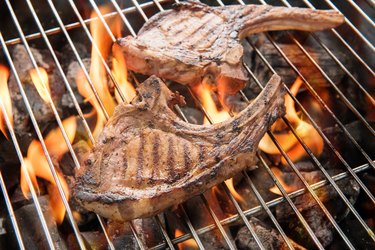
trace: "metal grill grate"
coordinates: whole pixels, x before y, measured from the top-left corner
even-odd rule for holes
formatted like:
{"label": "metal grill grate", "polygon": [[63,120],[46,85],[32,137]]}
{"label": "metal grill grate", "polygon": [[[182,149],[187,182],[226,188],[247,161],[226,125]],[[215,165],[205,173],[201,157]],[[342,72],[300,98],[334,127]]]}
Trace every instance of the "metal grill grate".
{"label": "metal grill grate", "polygon": [[[145,246],[131,221],[129,224],[140,249],[150,248],[154,249],[175,248],[177,243],[193,238],[200,249],[204,248],[200,237],[203,233],[213,230],[219,230],[229,249],[237,249],[223,226],[239,222],[246,226],[260,248],[265,249],[249,221],[249,217],[261,211],[265,212],[290,249],[294,248],[279,222],[271,211],[276,205],[287,202],[318,249],[324,248],[309,224],[293,202],[293,198],[309,193],[348,248],[354,249],[353,243],[317,195],[316,190],[324,186],[331,185],[364,230],[364,237],[375,242],[375,236],[370,226],[364,220],[339,187],[337,181],[348,178],[354,178],[373,207],[375,200],[374,195],[358,174],[364,171],[373,171],[375,164],[372,152],[366,152],[356,140],[352,134],[316,90],[305,75],[298,69],[271,35],[267,32],[266,37],[289,66],[304,82],[304,86],[317,102],[365,159],[366,163],[360,166],[353,166],[343,157],[342,152],[336,148],[312,116],[292,94],[286,85],[287,91],[303,114],[323,139],[331,154],[338,159],[346,171],[331,177],[320,161],[312,152],[287,119],[282,119],[305,150],[310,160],[326,179],[310,185],[276,139],[272,131],[267,132],[296,175],[303,182],[304,188],[291,193],[287,193],[273,172],[263,155],[258,154],[260,167],[264,168],[280,190],[282,197],[266,202],[255,185],[253,179],[246,171],[242,172],[244,179],[258,200],[259,205],[244,211],[231,193],[225,183],[220,184],[236,209],[236,213],[220,221],[204,194],[200,195],[203,203],[215,223],[202,228],[195,228],[185,209],[185,204],[180,205],[182,217],[190,232],[176,238],[168,233],[159,216],[154,217],[164,238],[164,242],[154,246]],[[8,48],[16,44],[23,44],[35,68],[40,76],[37,63],[29,45],[31,40],[41,40],[48,49],[71,97],[75,108],[91,141],[95,141],[91,131],[54,49],[54,44],[51,40],[52,35],[63,34],[83,71],[107,119],[109,117],[84,65],[83,61],[69,33],[70,30],[81,28],[92,44],[94,42],[87,26],[93,20],[83,18],[75,2],[69,0],[71,11],[79,21],[65,25],[53,1],[48,0],[48,6],[59,26],[48,29],[44,28],[31,1],[26,0],[27,6],[40,31],[26,35],[19,21],[11,2],[6,0],[6,6],[19,35],[17,38],[5,40],[0,32],[0,41],[3,52],[15,77],[35,131],[45,154],[67,211],[67,217],[80,248],[85,250],[85,245],[69,204],[66,198],[43,138],[42,133],[29,102]],[[337,28],[325,32],[336,38],[341,44],[343,52],[349,54],[356,62],[358,66],[355,71],[349,69],[326,44],[319,34],[309,34],[313,39],[332,59],[350,80],[360,95],[368,99],[372,108],[375,106],[375,101],[367,86],[363,85],[358,75],[363,72],[373,80],[374,74],[372,66],[351,44]],[[171,3],[180,1],[156,0],[139,2],[132,0],[132,6],[123,8],[114,0],[109,1],[117,11],[105,15],[101,14],[94,0],[89,0],[90,7],[97,13],[101,22],[106,25],[106,18],[119,14],[129,34],[136,36],[136,32],[132,26],[132,20],[126,16],[135,12],[145,23],[148,19],[145,10],[151,8],[161,11]],[[290,31],[286,34],[323,76],[338,97],[337,102],[342,102],[363,125],[371,135],[370,140],[374,140],[375,132],[368,119],[351,103],[350,98],[345,95],[308,51]],[[373,57],[374,48],[369,31],[364,30],[346,18],[346,25],[357,41],[369,50]],[[0,171],[0,183],[15,235],[21,249],[25,249],[23,238],[18,227],[17,220]],[[27,173],[27,182],[45,235],[49,248],[54,249],[54,244],[34,188]],[[76,167],[79,168],[79,162],[62,124],[61,119],[51,98],[49,103]],[[21,164],[23,164],[23,157],[16,134],[12,128],[1,99],[0,104],[14,146]],[[364,21],[368,26],[374,28],[374,22],[367,13],[374,10],[367,11],[352,0],[345,1]],[[247,44],[251,47],[270,72],[278,73],[251,39],[246,39]],[[98,220],[105,235],[109,248],[115,249],[107,233],[105,220],[97,215]],[[245,67],[255,84],[262,90],[262,84],[246,62]],[[106,71],[120,93],[122,93],[105,59],[101,56],[102,61],[106,67]],[[279,0],[271,3],[289,7],[295,1]],[[331,0],[321,0],[327,7],[341,11]],[[313,1],[303,0],[304,7],[315,9]],[[187,122],[183,110],[176,106],[176,112]],[[251,2],[239,0],[227,2],[231,4],[246,4]],[[211,123],[212,120],[201,104],[201,110]],[[114,42],[117,41],[107,25],[107,31]],[[216,0],[213,4],[223,6],[226,1]],[[267,4],[266,1],[254,1],[250,3]],[[243,99],[249,102],[245,94],[241,92]],[[135,75],[131,74],[136,84],[138,83]],[[126,101],[124,95],[121,94],[122,101]],[[369,0],[368,4],[373,7],[373,3]],[[198,98],[192,97],[199,103]]]}

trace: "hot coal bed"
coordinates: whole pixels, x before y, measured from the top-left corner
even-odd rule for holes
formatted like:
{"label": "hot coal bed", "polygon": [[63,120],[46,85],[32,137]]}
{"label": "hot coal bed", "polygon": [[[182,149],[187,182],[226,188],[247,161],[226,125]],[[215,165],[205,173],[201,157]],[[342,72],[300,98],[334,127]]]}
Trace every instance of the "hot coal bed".
{"label": "hot coal bed", "polygon": [[[99,108],[111,110],[111,103],[128,101],[134,88],[148,77],[130,72],[124,76],[129,84],[122,96],[118,90],[119,72],[115,69],[118,62],[103,44],[112,43],[108,28],[116,37],[136,34],[146,20],[156,13],[172,7],[175,1],[76,1],[5,1],[0,4],[1,60],[0,76],[8,85],[12,110],[13,126],[9,129],[10,120],[3,104],[1,111],[0,164],[2,193],[0,207],[0,249],[42,249],[54,247],[58,249],[147,249],[199,249],[313,249],[317,248],[336,249],[345,248],[374,249],[375,139],[374,127],[375,121],[374,43],[373,20],[375,9],[371,1],[215,1],[201,1],[212,6],[235,4],[271,4],[277,6],[294,6],[330,9],[336,7],[346,16],[347,22],[336,29],[312,34],[292,31],[263,33],[246,38],[242,43],[245,49],[244,64],[250,77],[247,87],[238,95],[229,97],[234,109],[225,111],[215,94],[216,89],[208,89],[214,108],[208,106],[201,94],[173,82],[167,82],[170,89],[184,95],[187,105],[175,109],[176,113],[189,122],[199,124],[216,122],[219,114],[226,113],[227,117],[241,110],[256,97],[273,73],[279,74],[290,91],[285,101],[290,112],[273,127],[260,146],[257,166],[179,205],[150,218],[124,223],[107,220],[78,206],[72,195],[66,195],[74,182],[74,174],[84,152],[93,142],[109,113],[98,117]],[[104,69],[106,88],[113,101],[108,101],[99,88],[97,93],[90,91],[90,82],[84,76],[95,77],[93,64],[102,60],[93,47],[95,41],[108,67]],[[46,98],[36,87],[38,79],[45,75],[50,85]],[[109,27],[102,25],[101,15],[91,15],[100,8]],[[98,23],[104,33],[95,36],[92,25]],[[73,127],[71,120],[76,124],[73,137],[66,128]],[[4,83],[0,88],[0,96],[4,104],[3,89]],[[62,215],[56,211],[59,206],[65,207]],[[59,126],[64,127],[66,134],[59,133]],[[41,21],[42,31],[36,22],[36,17]],[[120,20],[121,26],[116,27],[115,18]],[[57,170],[48,172],[51,165]],[[96,80],[92,78],[92,84],[97,87]],[[18,32],[17,21],[23,33]],[[44,146],[49,155],[46,159]],[[9,80],[5,75],[9,69]],[[43,136],[44,145],[39,141]]]}

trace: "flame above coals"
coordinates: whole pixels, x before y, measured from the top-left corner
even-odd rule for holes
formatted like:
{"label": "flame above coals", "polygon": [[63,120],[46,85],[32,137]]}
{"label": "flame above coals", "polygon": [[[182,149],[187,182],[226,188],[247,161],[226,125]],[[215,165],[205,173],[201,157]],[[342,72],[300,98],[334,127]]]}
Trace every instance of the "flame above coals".
{"label": "flame above coals", "polygon": [[[179,250],[190,249],[198,249],[198,246],[194,239],[189,239],[177,244]],[[175,238],[177,238],[185,234],[181,231],[182,230],[176,229],[175,232]]]}
{"label": "flame above coals", "polygon": [[[211,93],[209,86],[205,82],[194,87],[193,91],[196,93],[203,106],[213,123],[218,123],[226,120],[231,117],[230,116],[227,110],[223,110],[225,109],[219,111],[211,94]],[[238,193],[234,187],[233,181],[233,177],[225,181],[231,193],[236,200],[240,202],[244,202],[244,200],[242,196]],[[204,123],[205,124],[210,124],[210,121],[205,116]]]}
{"label": "flame above coals", "polygon": [[[285,99],[286,113],[285,117],[292,125],[296,133],[317,157],[322,153],[324,145],[323,140],[320,135],[312,125],[302,120],[298,115],[295,108],[293,99],[289,95],[285,95]],[[277,131],[285,127],[282,119],[279,119],[273,124],[271,128],[277,141],[293,162],[294,161],[298,161],[307,155],[307,154],[303,147],[299,142],[295,135],[289,130],[278,133]],[[259,144],[259,148],[266,153],[271,154],[282,155],[268,134],[265,134]],[[290,89],[291,92],[295,97],[303,82],[299,77],[298,77]],[[281,160],[284,165],[288,162],[286,160],[283,156]]]}
{"label": "flame above coals", "polygon": [[[110,117],[113,113],[116,105],[116,103],[109,90],[109,84],[107,76],[107,72],[100,56],[101,55],[105,61],[110,55],[112,45],[112,70],[111,70],[113,77],[125,98],[128,101],[132,100],[135,95],[135,90],[131,83],[127,79],[127,70],[124,56],[119,47],[114,44],[106,28],[99,18],[98,18],[90,23],[90,29],[93,39],[93,44],[91,52],[91,63],[89,75],[97,94],[101,101],[105,110]],[[93,91],[82,70],[79,70],[76,80],[79,93],[94,107],[93,111],[86,116],[91,116],[96,114],[97,118],[96,124],[92,133],[95,139],[102,130],[106,121],[106,118],[102,109]],[[118,15],[106,19],[106,22],[113,35],[117,38],[121,37],[122,22]],[[113,10],[107,5],[99,6],[99,10],[103,15]],[[115,91],[115,97],[118,103],[122,102],[120,95],[116,89]],[[98,17],[97,13],[93,11],[90,18]],[[100,53],[99,54],[94,45],[96,45]]]}
{"label": "flame above coals", "polygon": [[[37,140],[33,140],[29,146],[26,157],[24,159],[24,163],[21,167],[21,177],[20,181],[21,189],[25,197],[28,198],[30,191],[26,179],[25,172],[27,170],[34,188],[39,192],[39,186],[37,181],[37,177],[49,182],[48,190],[52,212],[57,223],[61,223],[63,221],[65,214],[65,207],[59,194],[58,188],[50,168],[45,154],[44,153],[41,143]],[[69,149],[59,128],[55,128],[48,133],[44,140],[46,147],[53,162],[56,164]],[[75,117],[71,116],[62,122],[65,131],[71,144],[73,142],[76,132],[77,125]],[[56,173],[64,192],[66,199],[69,200],[69,189],[66,181],[62,174],[60,174],[56,169]]]}
{"label": "flame above coals", "polygon": [[[13,126],[13,120],[12,105],[11,101],[7,81],[8,83],[9,75],[9,69],[3,65],[0,65],[0,98],[5,109],[5,111],[9,119],[12,126]],[[1,108],[0,109],[0,129],[5,136],[7,137],[5,121],[4,115]]]}
{"label": "flame above coals", "polygon": [[38,93],[43,100],[47,103],[49,102],[50,98],[50,91],[48,75],[45,69],[41,67],[38,67],[38,69],[32,68],[29,72],[31,79],[38,92]]}

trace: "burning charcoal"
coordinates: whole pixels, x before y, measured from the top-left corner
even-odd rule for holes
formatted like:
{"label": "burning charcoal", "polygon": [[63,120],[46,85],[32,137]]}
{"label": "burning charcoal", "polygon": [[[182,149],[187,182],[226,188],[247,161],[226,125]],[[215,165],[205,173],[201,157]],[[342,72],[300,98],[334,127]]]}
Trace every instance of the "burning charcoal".
{"label": "burning charcoal", "polygon": [[[294,203],[314,232],[317,237],[324,246],[328,246],[333,241],[333,227],[315,201],[309,193],[296,197]],[[315,192],[319,198],[325,205],[329,211],[336,219],[338,221],[342,220],[348,213],[348,209],[332,186],[328,185],[318,189]],[[310,241],[309,237],[303,228],[303,226],[298,219],[290,219],[294,214],[292,208],[286,203],[281,203],[276,208],[276,216],[278,220],[286,224],[290,230],[294,231],[294,236],[299,240],[303,240],[307,242],[312,246],[314,243]],[[300,162],[295,164],[304,178],[310,185],[319,181],[325,179],[321,171],[314,170],[314,165],[309,162]],[[352,179],[347,178],[336,183],[353,205],[359,193],[359,185]],[[294,172],[288,172],[284,171],[278,178],[286,189],[290,192],[304,187],[300,180]],[[340,172],[338,169],[327,169],[331,176]]]}
{"label": "burning charcoal", "polygon": [[[79,103],[80,107],[84,106],[85,103],[83,97],[79,94],[76,82],[76,80],[78,73],[82,70],[78,62],[74,61],[69,64],[69,65],[67,69],[67,75],[66,73],[67,80],[74,93],[78,103]],[[62,105],[64,108],[73,109],[75,108],[70,95],[68,92],[63,95],[62,100]],[[90,68],[91,59],[87,58],[86,58],[82,60],[84,65],[87,70],[91,69]]]}
{"label": "burning charcoal", "polygon": [[[275,229],[271,228],[267,225],[261,221],[254,217],[252,217],[249,221],[256,234],[259,238],[266,250],[267,249],[289,249],[289,248],[282,237]],[[259,247],[246,226],[243,226],[239,231],[236,237],[236,242],[238,249],[242,250],[251,249],[259,249]],[[295,249],[306,249],[291,240],[290,241]]]}
{"label": "burning charcoal", "polygon": [[[103,233],[101,232],[93,231],[91,232],[81,232],[81,235],[84,241],[87,248],[90,249],[103,250],[107,250],[108,248],[108,244],[106,239]],[[76,239],[76,236],[74,234],[70,234],[67,239],[68,245],[68,249],[73,250],[78,250],[80,249]]]}
{"label": "burning charcoal", "polygon": [[[338,149],[343,156],[346,161],[352,166],[357,166],[366,163],[367,161],[353,143],[349,140],[341,129],[337,127],[331,127],[324,130],[325,133],[333,144],[336,149]],[[356,121],[345,125],[345,127],[353,137],[369,156],[373,160],[375,157],[375,144],[373,143],[372,136],[371,132],[367,129],[363,123],[359,121]],[[370,122],[370,126],[374,127],[375,122]],[[331,152],[327,152],[327,156],[331,154]]]}
{"label": "burning charcoal", "polygon": [[[185,203],[185,208],[188,215],[191,221],[195,228],[199,229],[214,223],[212,218],[204,204],[202,199],[198,196],[192,198]],[[224,238],[219,230],[212,230],[214,231],[209,231],[199,236],[203,245],[208,249],[227,249],[227,245]],[[215,208],[215,209],[219,219],[223,219],[220,217],[224,217],[223,212],[218,212],[217,210],[221,208],[215,204],[210,204],[211,208]],[[226,225],[224,229],[229,237],[231,236],[229,229]],[[206,193],[210,196],[211,190]],[[210,201],[213,201],[212,196]]]}
{"label": "burning charcoal", "polygon": [[144,218],[140,219],[137,219],[133,221],[133,223],[134,227],[143,243],[148,247],[156,246],[157,245],[163,242],[163,236],[160,231],[158,226],[153,218]]}
{"label": "burning charcoal", "polygon": [[[325,78],[324,78],[318,70],[299,48],[296,44],[292,43],[289,44],[284,42],[282,43],[278,43],[281,49],[291,61],[314,87],[326,87],[330,85]],[[291,85],[294,81],[296,76],[292,68],[288,64],[264,35],[260,34],[260,35],[252,37],[260,51],[265,58],[282,78],[286,84]],[[308,39],[302,43],[304,47],[315,61],[317,62],[332,80],[336,84],[340,84],[344,77],[344,73],[330,56],[324,49],[313,44]],[[253,50],[254,55],[251,56],[252,60],[250,65],[253,72],[257,75],[260,82],[264,82],[271,77],[271,72],[263,62],[262,62],[260,57],[255,55]],[[336,56],[341,60],[346,67],[350,68],[350,62],[348,58],[345,54],[337,52]],[[278,32],[278,34],[284,34],[286,33]]]}
{"label": "burning charcoal", "polygon": [[[48,245],[47,241],[44,234],[41,223],[34,204],[28,204],[16,210],[15,212],[20,230],[23,237],[24,242],[25,246],[29,249],[45,249]],[[68,249],[63,239],[60,235],[49,204],[49,200],[48,196],[42,196],[38,198],[50,233],[56,249]]]}
{"label": "burning charcoal", "polygon": [[[54,116],[52,111],[48,104],[45,103],[38,93],[32,82],[30,75],[30,70],[34,69],[34,68],[27,54],[25,47],[21,45],[17,45],[13,47],[12,55],[13,61],[18,74],[22,83],[27,96],[36,119],[41,127],[42,128],[46,127],[49,122],[54,121]],[[20,136],[21,138],[29,133],[32,129],[28,114],[14,75],[11,73],[8,83],[13,106],[14,126],[16,131]],[[44,51],[31,48],[31,50],[34,56],[38,66],[46,70],[48,74],[48,79],[50,84],[51,96],[55,103],[58,112],[61,113],[61,109],[59,103],[62,95],[65,91],[64,85],[61,81],[61,78],[53,66],[53,63],[50,55]]]}
{"label": "burning charcoal", "polygon": [[107,224],[107,228],[108,234],[114,245],[115,249],[121,249],[128,250],[139,249],[139,247],[130,227],[128,222],[118,222],[110,220],[108,220]]}

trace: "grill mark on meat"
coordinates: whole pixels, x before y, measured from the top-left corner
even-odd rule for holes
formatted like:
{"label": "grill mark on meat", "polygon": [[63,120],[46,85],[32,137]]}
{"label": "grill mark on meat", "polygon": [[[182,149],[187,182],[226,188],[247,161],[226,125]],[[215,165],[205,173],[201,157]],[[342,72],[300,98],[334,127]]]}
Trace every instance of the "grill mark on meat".
{"label": "grill mark on meat", "polygon": [[192,46],[196,46],[200,44],[203,41],[208,39],[212,39],[212,37],[217,40],[217,36],[213,31],[218,29],[220,27],[221,19],[215,16],[213,16],[207,21],[209,22],[202,22],[202,25],[197,29],[194,28],[196,27],[189,27],[195,32],[192,32],[192,36],[190,37],[185,37],[189,39],[187,42]]}
{"label": "grill mark on meat", "polygon": [[[171,206],[185,201],[195,195],[202,192],[240,172],[247,167],[255,165],[256,149],[252,146],[257,144],[269,126],[280,116],[284,114],[284,101],[282,84],[280,77],[273,76],[256,101],[239,114],[222,123],[207,126],[193,125],[184,122],[167,106],[173,95],[164,83],[159,78],[151,77],[137,88],[137,96],[131,104],[120,104],[108,122],[100,137],[104,138],[112,138],[112,142],[105,144],[97,142],[78,171],[73,193],[77,201],[86,209],[98,213],[107,218],[124,221],[130,220],[141,217],[149,217]],[[126,169],[125,179],[114,179],[114,174]],[[154,167],[157,157],[153,156],[156,146],[160,168]],[[129,125],[133,127],[121,133],[116,133]],[[156,180],[152,180],[152,172],[155,168],[155,172]],[[150,119],[154,122],[153,127],[148,126]],[[216,134],[226,135],[217,140]],[[159,139],[159,148],[155,145]],[[154,98],[144,98],[150,95]],[[242,131],[237,134],[238,128]],[[117,148],[120,154],[116,155]],[[145,103],[149,108],[145,109]]]}
{"label": "grill mark on meat", "polygon": [[188,142],[184,142],[183,146],[184,158],[184,168],[185,170],[189,170],[192,166],[192,159],[191,161],[192,151],[191,153],[190,148],[188,144],[186,143]]}
{"label": "grill mark on meat", "polygon": [[159,163],[160,159],[159,155],[160,139],[159,134],[155,133],[154,135],[153,142],[152,156],[153,162],[152,179],[155,180],[156,180],[157,176],[156,175],[156,169],[160,168],[159,167]]}
{"label": "grill mark on meat", "polygon": [[174,170],[173,168],[175,164],[175,154],[174,145],[174,141],[172,136],[169,136],[168,141],[168,147],[167,164],[167,169],[168,175],[172,181],[173,180],[174,180],[176,176],[176,173],[172,170]]}
{"label": "grill mark on meat", "polygon": [[[198,25],[186,25],[181,29],[171,31],[170,37],[172,38],[173,36],[173,43],[170,43],[174,45],[175,45],[180,43],[194,34],[207,24],[207,21],[210,22],[209,15],[205,16],[203,20],[199,20],[201,23]],[[194,17],[193,21],[197,21]],[[209,20],[204,20],[207,19]]]}
{"label": "grill mark on meat", "polygon": [[202,162],[204,161],[205,157],[205,153],[203,145],[199,145],[199,161]]}
{"label": "grill mark on meat", "polygon": [[[213,24],[212,25],[209,29],[205,29],[205,30],[200,32],[196,32],[192,38],[188,38],[190,39],[189,42],[192,46],[193,47],[195,46],[200,47],[207,48],[207,46],[217,40],[218,37],[217,32],[213,32],[220,29],[220,22],[214,18],[215,19],[210,20],[210,22],[215,22],[217,23]],[[207,43],[203,44],[201,43],[205,41],[209,41]],[[201,38],[204,37],[204,39]]]}
{"label": "grill mark on meat", "polygon": [[139,183],[141,182],[143,178],[142,179],[143,166],[144,158],[144,154],[145,140],[143,132],[142,134],[141,132],[139,140],[140,139],[138,151],[137,161],[136,178],[137,182]]}

